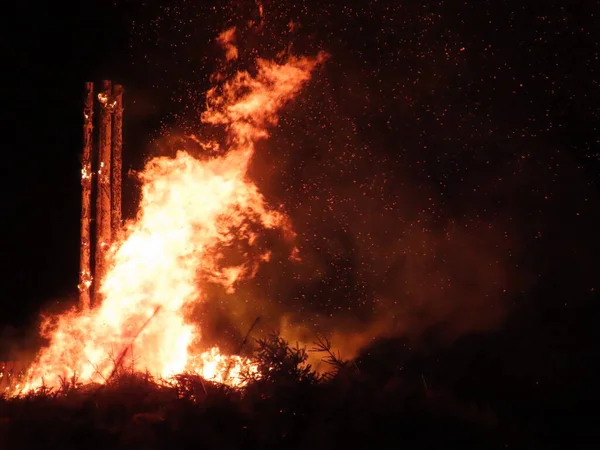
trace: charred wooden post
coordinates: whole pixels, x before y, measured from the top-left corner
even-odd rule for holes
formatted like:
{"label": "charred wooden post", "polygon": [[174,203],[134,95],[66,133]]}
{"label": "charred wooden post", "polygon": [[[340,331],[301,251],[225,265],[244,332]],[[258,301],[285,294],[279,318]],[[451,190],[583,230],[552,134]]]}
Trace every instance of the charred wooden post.
{"label": "charred wooden post", "polygon": [[115,85],[113,89],[112,98],[114,102],[112,124],[112,147],[111,202],[111,220],[112,237],[115,241],[120,238],[122,227],[122,207],[121,202],[122,180],[122,134],[123,112],[123,87],[120,85]]}
{"label": "charred wooden post", "polygon": [[81,161],[82,166],[81,173],[82,199],[81,219],[80,242],[80,268],[78,289],[79,291],[79,305],[81,310],[87,310],[90,306],[90,287],[92,283],[91,262],[91,231],[90,227],[91,217],[92,185],[91,181],[92,177],[92,163],[91,159],[93,142],[93,123],[94,89],[93,83],[87,82],[85,86],[84,120],[83,127],[83,149]]}
{"label": "charred wooden post", "polygon": [[111,159],[112,109],[114,105],[112,98],[111,82],[106,80],[102,82],[102,91],[98,94],[99,106],[98,162],[97,173],[96,223],[96,245],[95,264],[94,303],[98,303],[100,299],[99,292],[100,283],[106,272],[106,255],[111,242]]}

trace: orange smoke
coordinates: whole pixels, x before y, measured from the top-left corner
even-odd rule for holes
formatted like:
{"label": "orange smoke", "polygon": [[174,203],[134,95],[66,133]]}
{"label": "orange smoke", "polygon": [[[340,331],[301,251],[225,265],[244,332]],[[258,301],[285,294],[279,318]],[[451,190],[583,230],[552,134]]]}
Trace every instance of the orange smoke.
{"label": "orange smoke", "polygon": [[[251,365],[251,361],[235,356],[223,356],[216,347],[197,356],[190,354],[190,346],[201,338],[200,326],[185,321],[186,311],[196,302],[207,301],[202,282],[220,283],[231,291],[240,279],[253,276],[257,265],[269,255],[257,256],[254,261],[248,254],[243,264],[231,266],[224,256],[224,249],[241,240],[252,246],[256,237],[250,225],[259,225],[266,228],[287,227],[285,216],[269,208],[255,185],[245,176],[257,140],[267,137],[267,127],[277,124],[277,111],[297,94],[323,56],[311,59],[290,57],[282,64],[263,60],[257,60],[258,73],[239,72],[232,79],[208,92],[207,109],[202,115],[202,122],[225,127],[229,137],[229,149],[219,157],[202,161],[181,150],[174,158],[155,158],[148,163],[140,177],[143,184],[141,201],[136,219],[127,224],[123,241],[113,245],[109,253],[109,269],[101,285],[102,303],[90,312],[73,311],[45,320],[41,332],[49,341],[49,346],[41,351],[28,371],[28,382],[19,388],[26,391],[42,386],[59,387],[63,376],[70,380],[74,375],[82,383],[104,383],[124,360],[133,361],[136,369],[146,370],[158,377],[168,377],[183,371],[191,371],[210,379],[234,385],[241,384],[239,375],[242,367]],[[229,57],[235,53],[233,29],[220,37]]]}

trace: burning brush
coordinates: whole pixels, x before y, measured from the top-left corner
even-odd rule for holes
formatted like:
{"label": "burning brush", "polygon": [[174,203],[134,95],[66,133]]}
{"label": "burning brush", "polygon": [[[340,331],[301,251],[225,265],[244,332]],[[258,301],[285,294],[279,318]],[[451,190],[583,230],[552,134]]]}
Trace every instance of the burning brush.
{"label": "burning brush", "polygon": [[[137,218],[120,227],[120,176],[121,90],[114,97],[116,103],[100,101],[100,125],[96,177],[97,181],[95,267],[90,269],[90,238],[92,125],[93,87],[88,83],[85,117],[85,143],[82,180],[83,187],[81,297],[80,308],[44,320],[40,333],[50,341],[28,369],[24,381],[13,386],[14,393],[27,392],[42,387],[59,388],[62,380],[76,378],[82,383],[106,383],[125,360],[135,361],[135,368],[165,379],[186,371],[207,379],[234,386],[243,385],[242,372],[255,370],[252,361],[242,357],[225,355],[216,347],[201,353],[192,353],[191,348],[200,341],[200,327],[186,321],[185,313],[191,305],[208,300],[202,281],[216,282],[232,290],[240,279],[252,277],[262,258],[251,259],[238,266],[227,266],[222,250],[237,240],[244,240],[251,246],[256,239],[255,225],[289,230],[287,217],[269,208],[257,187],[246,175],[258,140],[268,137],[268,128],[277,123],[277,113],[284,104],[292,99],[309,80],[312,72],[326,58],[322,53],[314,58],[290,56],[282,63],[258,59],[256,75],[243,71],[208,92],[206,109],[202,115],[202,123],[224,127],[228,134],[228,148],[218,156],[201,161],[180,150],[174,158],[159,157],[149,161],[139,177],[142,182],[142,195]],[[234,29],[227,31],[227,51],[230,55],[235,33]],[[110,84],[105,82],[99,99],[109,98]]]}

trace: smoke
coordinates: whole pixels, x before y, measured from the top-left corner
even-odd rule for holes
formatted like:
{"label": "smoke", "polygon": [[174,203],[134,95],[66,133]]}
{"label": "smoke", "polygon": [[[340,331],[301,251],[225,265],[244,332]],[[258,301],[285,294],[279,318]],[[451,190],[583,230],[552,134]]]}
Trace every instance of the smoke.
{"label": "smoke", "polygon": [[[372,199],[360,202],[361,194],[347,191],[341,204],[352,204],[353,213],[335,205],[328,208],[321,204],[320,195],[300,204],[281,198],[291,218],[299,251],[299,261],[286,261],[283,244],[278,251],[275,240],[273,260],[262,266],[254,280],[248,282],[233,296],[214,297],[222,307],[211,306],[226,320],[246,326],[257,316],[263,318],[260,331],[280,330],[287,340],[310,346],[318,334],[328,336],[344,357],[352,357],[375,340],[384,337],[404,336],[416,341],[425,336],[446,342],[466,333],[492,329],[499,326],[508,312],[513,295],[525,286],[526,273],[514,271],[510,258],[517,258],[519,246],[517,239],[506,235],[507,227],[497,218],[492,226],[445,217],[430,227],[426,218],[407,220],[403,217],[403,210],[410,219],[410,208],[397,207],[387,214],[380,214],[386,208]],[[335,183],[331,182],[328,188],[335,193]],[[371,210],[371,215],[364,215],[363,210]]]}
{"label": "smoke", "polygon": [[[197,60],[202,62],[220,46],[223,62],[212,81],[224,82],[241,68],[256,71],[255,58],[276,59],[280,52],[314,56],[322,48],[332,56],[297,100],[285,108],[278,125],[270,131],[270,138],[258,144],[249,174],[271,205],[279,206],[289,217],[295,236],[293,243],[273,231],[262,235],[255,251],[272,253],[253,278],[240,284],[232,294],[217,286],[210,287],[210,301],[198,306],[189,317],[201,323],[206,347],[217,343],[233,352],[257,317],[261,320],[252,335],[258,336],[278,329],[287,340],[310,346],[318,334],[329,336],[344,357],[351,357],[379,338],[403,336],[417,342],[426,339],[445,343],[467,333],[498,328],[511,309],[516,297],[529,289],[535,276],[522,240],[531,198],[532,175],[542,172],[526,164],[535,150],[498,137],[516,133],[495,115],[468,109],[476,100],[464,97],[463,73],[469,66],[468,55],[460,45],[448,45],[448,31],[437,18],[407,7],[401,15],[414,17],[405,33],[419,33],[419,46],[409,43],[403,52],[378,46],[376,55],[368,54],[364,39],[351,39],[354,21],[336,12],[335,1],[326,4],[327,20],[318,17],[323,11],[282,2],[242,11],[225,10],[226,20],[214,20],[218,38]],[[152,64],[168,67],[177,83],[186,80],[185,108],[170,112],[177,117],[177,138],[168,145],[182,146],[202,157],[216,152],[188,139],[191,134],[201,143],[215,138],[215,130],[199,127],[199,117],[204,108],[205,74],[195,86],[192,73],[174,72],[171,54],[153,57]],[[161,14],[159,33],[163,41],[178,41],[182,36],[168,34],[169,15]],[[416,24],[426,16],[430,38],[423,38]],[[188,55],[193,34],[177,50]],[[382,21],[399,12],[380,12]],[[162,80],[161,89],[170,90],[169,80]],[[295,247],[297,258],[288,258]],[[535,189],[543,190],[546,180]],[[179,136],[188,135],[186,144]]]}
{"label": "smoke", "polygon": [[[292,244],[275,235],[263,235],[259,251],[272,251],[272,258],[261,266],[254,278],[241,284],[236,293],[227,293],[216,287],[210,296],[211,301],[199,306],[194,316],[202,325],[205,345],[239,342],[256,318],[261,318],[256,334],[278,331],[290,342],[310,346],[320,334],[327,336],[344,357],[352,357],[379,338],[403,336],[418,342],[424,336],[441,341],[451,340],[463,334],[498,327],[508,312],[511,294],[523,287],[526,276],[513,270],[519,247],[517,231],[511,222],[511,211],[495,208],[484,210],[486,197],[472,198],[470,206],[460,205],[460,199],[444,198],[453,195],[461,197],[464,189],[440,191],[421,168],[413,174],[410,155],[403,161],[390,161],[390,146],[372,142],[372,131],[357,129],[360,118],[353,115],[328,78],[335,68],[316,75],[307,94],[288,108],[279,126],[265,143],[260,143],[250,174],[272,204],[280,205],[290,218],[296,237]],[[219,38],[230,56],[245,57],[233,44],[235,31],[229,30]],[[493,175],[500,177],[510,166],[498,164]],[[289,260],[290,245],[296,245],[298,258]],[[495,195],[513,195],[513,188],[502,194],[496,189]]]}
{"label": "smoke", "polygon": [[[238,285],[235,293],[228,293],[216,285],[208,295],[209,301],[199,306],[195,320],[202,324],[203,340],[206,347],[230,341],[229,351],[235,351],[256,318],[261,318],[252,335],[259,336],[278,330],[287,341],[311,348],[318,335],[327,336],[343,357],[350,358],[379,338],[403,336],[417,342],[425,336],[444,343],[466,333],[493,329],[499,326],[508,312],[514,293],[525,287],[528,273],[514,270],[513,262],[519,258],[520,243],[508,217],[497,212],[486,220],[458,217],[444,211],[422,213],[432,202],[433,192],[419,192],[414,181],[407,177],[403,186],[378,197],[364,194],[364,183],[370,183],[372,190],[383,189],[386,182],[364,167],[362,185],[338,180],[330,174],[319,174],[331,167],[325,160],[334,156],[326,156],[311,166],[304,162],[304,171],[314,176],[300,176],[292,183],[293,177],[282,176],[284,187],[274,187],[271,171],[285,172],[286,159],[274,170],[273,154],[259,152],[254,162],[253,176],[264,181],[259,185],[271,204],[281,205],[289,218],[296,236],[292,243],[276,232],[264,233],[256,247],[257,252],[272,251],[270,260],[262,263],[255,277]],[[306,180],[320,181],[306,196]],[[275,132],[267,146],[274,147],[278,137]],[[297,258],[289,260],[294,246],[298,249]],[[311,361],[318,366],[319,355]]]}

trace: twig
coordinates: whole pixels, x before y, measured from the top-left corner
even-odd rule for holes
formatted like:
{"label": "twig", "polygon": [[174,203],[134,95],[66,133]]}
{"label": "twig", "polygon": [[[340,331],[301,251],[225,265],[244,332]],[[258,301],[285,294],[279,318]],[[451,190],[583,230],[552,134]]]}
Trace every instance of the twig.
{"label": "twig", "polygon": [[253,330],[260,320],[260,316],[258,316],[254,321],[250,327],[243,340],[238,350],[237,354],[240,354],[243,348],[246,344]]}
{"label": "twig", "polygon": [[[248,330],[236,354],[240,355],[243,348],[246,344],[253,330],[260,320],[260,316],[258,316],[254,321]],[[230,359],[227,369],[225,373],[225,377],[222,379],[226,380],[229,378],[229,374],[232,367],[232,360]]]}
{"label": "twig", "polygon": [[426,393],[427,391],[428,393],[429,389],[423,374],[421,374],[421,376],[425,389]]}
{"label": "twig", "polygon": [[128,348],[132,346],[134,342],[141,333],[147,326],[153,318],[154,318],[161,308],[161,304],[155,308],[153,313],[145,322],[131,340],[130,344],[124,348],[119,356],[115,362],[114,368],[108,378],[109,380],[114,376],[121,364],[127,352]]}
{"label": "twig", "polygon": [[201,377],[199,377],[201,384],[202,387],[205,395],[209,395],[208,394],[205,384],[204,379]]}
{"label": "twig", "polygon": [[99,370],[97,366],[88,359],[87,358],[88,363],[92,366],[95,372],[106,382],[108,381],[104,376]]}

